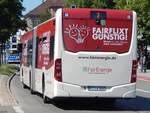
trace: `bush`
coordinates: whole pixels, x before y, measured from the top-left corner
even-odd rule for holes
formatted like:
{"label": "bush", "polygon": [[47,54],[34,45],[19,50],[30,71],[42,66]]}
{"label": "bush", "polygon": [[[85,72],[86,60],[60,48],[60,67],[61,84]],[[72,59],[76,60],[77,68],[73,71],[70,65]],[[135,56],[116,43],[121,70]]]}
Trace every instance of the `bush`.
{"label": "bush", "polygon": [[8,75],[9,76],[16,72],[18,68],[17,66],[8,64],[2,64],[0,67],[0,75]]}

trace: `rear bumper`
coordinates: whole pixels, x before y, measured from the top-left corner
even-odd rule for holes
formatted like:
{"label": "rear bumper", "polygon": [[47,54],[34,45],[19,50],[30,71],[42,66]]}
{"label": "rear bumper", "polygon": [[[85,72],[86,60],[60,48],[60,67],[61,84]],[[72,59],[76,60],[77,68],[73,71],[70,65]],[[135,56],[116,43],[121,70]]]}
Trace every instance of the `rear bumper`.
{"label": "rear bumper", "polygon": [[54,90],[54,98],[57,97],[93,97],[110,98],[135,98],[136,96],[136,83],[127,84],[118,86],[115,86],[105,91],[89,91],[85,88],[77,85],[75,85],[64,83],[59,82],[55,81]]}

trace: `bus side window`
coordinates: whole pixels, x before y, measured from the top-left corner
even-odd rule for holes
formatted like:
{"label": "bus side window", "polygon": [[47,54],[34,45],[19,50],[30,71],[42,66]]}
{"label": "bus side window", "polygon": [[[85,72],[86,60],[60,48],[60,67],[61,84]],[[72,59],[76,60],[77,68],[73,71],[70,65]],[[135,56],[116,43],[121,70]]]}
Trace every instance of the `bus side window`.
{"label": "bus side window", "polygon": [[35,65],[37,66],[35,66],[37,69],[38,65],[38,45],[40,41],[39,37],[37,35],[36,40],[36,61],[35,59],[36,63]]}
{"label": "bus side window", "polygon": [[53,20],[53,26],[55,26],[55,20]]}
{"label": "bus side window", "polygon": [[43,37],[42,39],[42,43],[46,43],[47,41],[47,37]]}
{"label": "bus side window", "polygon": [[26,44],[27,43],[23,44],[23,48],[26,48]]}
{"label": "bus side window", "polygon": [[18,52],[21,53],[23,48],[23,44],[21,43],[19,43],[17,47]]}
{"label": "bus side window", "polygon": [[38,43],[41,44],[42,44],[42,38],[40,38],[39,40],[38,38]]}
{"label": "bus side window", "polygon": [[32,64],[32,40],[29,40],[27,44],[27,54],[28,52],[27,57],[27,66],[33,65]]}
{"label": "bus side window", "polygon": [[53,60],[54,56],[54,36],[51,36],[50,39],[50,55],[49,53],[50,57],[50,61]]}

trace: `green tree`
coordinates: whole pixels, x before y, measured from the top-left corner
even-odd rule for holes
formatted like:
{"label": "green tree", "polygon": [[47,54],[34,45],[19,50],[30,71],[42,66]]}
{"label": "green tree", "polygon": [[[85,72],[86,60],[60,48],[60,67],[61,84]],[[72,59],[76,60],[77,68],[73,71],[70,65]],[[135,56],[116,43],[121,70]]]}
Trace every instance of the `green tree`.
{"label": "green tree", "polygon": [[100,8],[107,9],[111,9],[115,8],[115,2],[114,4],[113,0],[93,0],[93,3],[92,7],[95,8]]}
{"label": "green tree", "polygon": [[91,8],[93,3],[93,0],[81,0],[79,3],[79,7],[86,8]]}
{"label": "green tree", "polygon": [[143,35],[143,37],[147,39],[149,44],[150,44],[150,6],[149,8],[150,4],[150,0],[66,0],[66,4],[65,7],[70,7],[70,4],[74,4],[78,6],[76,7],[81,7],[81,8],[85,7],[94,8],[99,8],[116,9],[120,9],[135,10],[136,14],[137,12],[138,28],[138,35]]}
{"label": "green tree", "polygon": [[65,7],[71,8],[72,5],[76,5],[77,8],[84,8],[91,7],[92,0],[66,0],[65,3]]}
{"label": "green tree", "polygon": [[93,4],[92,7],[95,8],[106,8],[107,7],[106,0],[93,0]]}
{"label": "green tree", "polygon": [[[3,54],[3,52],[2,52],[5,47],[5,43],[10,37],[11,36],[15,34],[16,34],[16,32],[20,29],[24,30],[26,28],[26,24],[25,20],[22,19],[23,15],[22,16],[22,12],[24,9],[23,5],[22,7],[22,2],[24,1],[20,0],[0,0],[0,56],[1,54],[0,58],[2,58]],[[0,59],[0,65],[2,60],[3,59]]]}
{"label": "green tree", "polygon": [[71,8],[72,5],[76,5],[77,7],[82,6],[82,0],[65,0],[65,7],[70,8]]}
{"label": "green tree", "polygon": [[24,11],[24,7],[22,5],[22,0],[0,0],[0,41],[3,42],[4,42],[9,39],[9,37],[15,34],[18,30],[19,29],[25,30],[24,29],[26,28],[26,24],[25,20],[22,19],[23,15],[22,14],[23,9]]}
{"label": "green tree", "polygon": [[46,12],[39,15],[40,17],[40,19],[41,23],[51,18],[51,15],[49,11],[46,11]]}
{"label": "green tree", "polygon": [[113,1],[114,0],[66,0],[65,3],[65,7],[71,7],[71,5],[75,5],[79,8],[113,8],[115,5]]}
{"label": "green tree", "polygon": [[114,0],[114,1],[116,4],[116,8],[119,9],[124,9],[135,10],[136,14],[137,12],[138,26],[138,34],[141,35],[141,33],[146,40],[147,38],[147,40],[150,45],[150,6],[149,8],[150,4],[150,1],[148,0]]}

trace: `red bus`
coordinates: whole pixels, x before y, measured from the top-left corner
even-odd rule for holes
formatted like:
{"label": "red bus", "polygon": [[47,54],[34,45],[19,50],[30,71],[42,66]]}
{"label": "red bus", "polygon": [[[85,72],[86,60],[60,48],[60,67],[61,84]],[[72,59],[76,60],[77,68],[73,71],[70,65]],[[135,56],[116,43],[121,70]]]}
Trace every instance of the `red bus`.
{"label": "red bus", "polygon": [[21,66],[21,80],[24,86],[30,87],[31,93],[38,92],[42,94],[44,102],[49,98],[52,99],[59,97],[87,97],[91,98],[95,97],[116,99],[117,98],[136,98],[136,80],[137,58],[137,47],[136,32],[137,28],[136,23],[137,19],[135,11],[118,10],[96,9],[69,9],[65,8],[63,9],[58,9],[56,13],[55,17],[39,25],[32,30],[24,34],[21,39],[22,45],[23,43]]}

